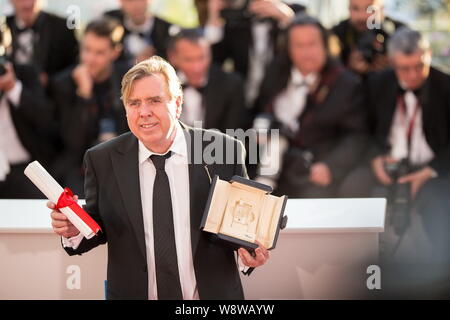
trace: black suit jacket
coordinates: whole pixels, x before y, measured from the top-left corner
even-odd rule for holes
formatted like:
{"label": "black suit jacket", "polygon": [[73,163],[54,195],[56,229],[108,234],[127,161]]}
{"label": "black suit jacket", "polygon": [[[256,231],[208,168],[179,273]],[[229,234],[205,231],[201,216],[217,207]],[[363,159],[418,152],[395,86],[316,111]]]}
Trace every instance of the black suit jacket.
{"label": "black suit jacket", "polygon": [[[66,20],[55,15],[41,11],[33,27],[32,27],[36,34],[34,42],[34,53],[33,62],[34,66],[39,68],[39,72],[44,71],[50,76],[76,63],[78,55],[78,43],[75,37],[74,30],[67,29]],[[17,35],[19,31],[15,21],[15,16],[9,16],[7,19],[7,24],[11,31],[13,42],[13,57],[17,49]]]}
{"label": "black suit jacket", "polygon": [[245,104],[244,84],[240,76],[235,73],[228,73],[224,71],[216,65],[211,65],[209,73],[208,83],[204,89],[202,96],[204,100],[205,113],[204,128],[209,129],[217,129],[225,133],[226,129],[234,129],[241,128],[246,129],[248,125],[248,111]]}
{"label": "black suit jacket", "polygon": [[8,101],[12,120],[21,143],[30,154],[33,160],[39,160],[45,167],[49,164],[51,157],[55,154],[51,142],[55,132],[50,129],[52,128],[53,112],[52,105],[46,96],[38,80],[38,74],[32,66],[14,65],[14,69],[17,79],[22,82],[22,90],[19,105],[15,105],[10,101]]}
{"label": "black suit jacket", "polygon": [[[81,254],[101,244],[108,242],[108,299],[148,299],[148,275],[139,179],[138,156],[138,141],[132,133],[125,133],[119,137],[88,150],[85,156],[86,178],[85,182],[86,204],[85,209],[99,224],[104,232],[89,240],[84,239],[76,250],[66,248],[68,255]],[[198,292],[201,299],[243,299],[243,292],[233,250],[227,248],[199,229],[210,187],[210,181],[204,164],[189,164],[190,219],[191,241]],[[224,139],[224,145],[231,142],[235,150],[236,159],[242,159],[245,153],[241,143],[217,132],[194,129],[183,126],[184,135],[192,141],[194,136],[201,136],[207,132],[216,139]],[[230,179],[233,175],[246,176],[246,170],[244,164],[208,164],[210,176],[218,175],[223,179]],[[189,143],[188,148],[189,157],[193,156],[194,143]],[[203,142],[202,149],[210,142]]]}
{"label": "black suit jacket", "polygon": [[[154,17],[154,23],[150,35],[151,41],[156,51],[155,55],[156,54],[162,57],[166,57],[167,46],[169,38],[169,30],[172,25],[168,22],[157,17]],[[124,13],[120,10],[113,10],[105,13],[105,16],[117,19],[124,27],[125,31],[124,38],[130,31],[124,26]],[[121,60],[125,59],[130,59],[130,58],[125,49],[120,58]]]}
{"label": "black suit jacket", "polygon": [[[422,110],[422,121],[424,133],[427,142],[435,154],[435,158],[428,164],[441,175],[447,175],[450,171],[450,76],[436,69],[431,68],[429,76],[419,93],[419,100]],[[388,138],[397,104],[397,99],[399,92],[399,87],[398,80],[393,70],[387,70],[382,72],[375,74],[369,78],[367,86],[368,91],[369,119],[373,136],[372,148],[370,154],[370,158],[389,152],[390,148]]]}

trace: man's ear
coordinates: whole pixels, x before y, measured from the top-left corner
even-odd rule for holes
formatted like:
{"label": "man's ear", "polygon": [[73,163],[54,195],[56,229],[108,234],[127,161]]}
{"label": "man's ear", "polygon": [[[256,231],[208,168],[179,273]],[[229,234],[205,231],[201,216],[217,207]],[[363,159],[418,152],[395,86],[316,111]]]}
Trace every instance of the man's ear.
{"label": "man's ear", "polygon": [[178,96],[176,99],[175,103],[176,105],[176,119],[179,119],[181,115],[182,109],[182,96]]}

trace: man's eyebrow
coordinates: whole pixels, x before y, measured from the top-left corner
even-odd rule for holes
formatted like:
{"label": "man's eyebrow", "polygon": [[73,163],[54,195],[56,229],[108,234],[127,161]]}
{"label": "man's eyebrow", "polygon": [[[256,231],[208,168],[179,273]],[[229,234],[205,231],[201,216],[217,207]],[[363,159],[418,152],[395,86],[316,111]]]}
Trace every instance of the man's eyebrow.
{"label": "man's eyebrow", "polygon": [[162,96],[156,95],[158,96],[149,96],[141,98],[129,98],[128,101],[138,101],[142,100],[157,99],[162,99]]}

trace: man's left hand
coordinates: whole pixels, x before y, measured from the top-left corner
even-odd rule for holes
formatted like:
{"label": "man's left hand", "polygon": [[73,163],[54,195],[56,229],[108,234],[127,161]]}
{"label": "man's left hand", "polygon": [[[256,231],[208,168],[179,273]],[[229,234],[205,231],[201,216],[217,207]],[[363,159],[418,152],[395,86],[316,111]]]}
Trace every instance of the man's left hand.
{"label": "man's left hand", "polygon": [[414,200],[418,192],[425,183],[434,176],[434,171],[430,167],[426,167],[422,169],[404,176],[398,179],[398,183],[411,183],[411,196]]}
{"label": "man's left hand", "polygon": [[270,257],[269,252],[262,244],[256,241],[256,242],[259,246],[259,247],[255,249],[255,257],[252,256],[246,249],[242,248],[239,249],[238,252],[240,258],[243,264],[248,267],[253,267],[253,268],[261,266],[265,264]]}

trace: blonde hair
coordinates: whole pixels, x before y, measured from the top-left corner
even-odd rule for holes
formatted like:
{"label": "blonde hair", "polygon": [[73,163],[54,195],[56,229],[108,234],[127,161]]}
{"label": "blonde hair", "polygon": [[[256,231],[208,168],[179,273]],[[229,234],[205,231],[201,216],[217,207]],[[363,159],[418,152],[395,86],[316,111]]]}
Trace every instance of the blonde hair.
{"label": "blonde hair", "polygon": [[142,61],[131,68],[123,77],[121,84],[122,85],[121,92],[121,99],[125,105],[131,92],[132,86],[134,81],[149,76],[153,76],[157,74],[163,75],[166,81],[167,90],[170,97],[172,99],[180,97],[182,99],[183,94],[181,84],[173,67],[164,59],[158,56],[153,56],[148,59]]}

